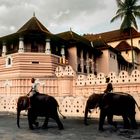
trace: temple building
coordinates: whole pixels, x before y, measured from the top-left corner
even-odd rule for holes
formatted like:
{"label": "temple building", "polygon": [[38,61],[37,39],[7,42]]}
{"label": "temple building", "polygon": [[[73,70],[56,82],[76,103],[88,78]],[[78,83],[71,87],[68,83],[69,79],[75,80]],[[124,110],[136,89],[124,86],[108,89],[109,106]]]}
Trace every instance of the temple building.
{"label": "temple building", "polygon": [[[127,30],[123,31],[123,32],[120,30],[116,30],[102,33],[96,34],[85,34],[84,37],[89,40],[92,41],[99,40],[99,39],[103,41],[110,46],[115,49],[119,51],[122,56],[128,63],[129,66],[125,65],[119,65],[119,69],[121,70],[125,70],[130,71],[132,70],[132,63],[134,63],[134,65],[133,69],[139,69],[140,71],[140,33],[136,30],[133,28],[131,28],[132,33],[131,34],[130,36],[130,32]],[[132,37],[132,41],[131,39]]]}
{"label": "temple building", "polygon": [[[128,46],[127,42],[123,43],[121,42],[114,45],[116,40],[112,43],[110,38],[110,42],[105,39],[103,35],[87,35],[83,36],[79,35],[71,30],[69,31],[56,34],[51,33],[34,15],[31,19],[24,24],[16,33],[10,34],[6,36],[0,37],[0,71],[1,79],[25,78],[36,77],[42,77],[44,78],[48,76],[55,76],[55,71],[56,67],[69,65],[72,67],[76,74],[80,73],[81,74],[91,74],[89,73],[96,74],[100,72],[107,74],[111,71],[118,73],[123,69],[130,70],[132,66],[131,62],[125,59],[125,57],[121,54],[125,50],[120,50],[125,43]],[[139,48],[137,48],[135,53],[139,53]]]}
{"label": "temple building", "polygon": [[[96,73],[97,71],[95,66],[97,58],[103,53],[101,51],[91,46],[90,41],[79,35],[71,31],[65,33],[61,33],[58,35],[52,34],[34,15],[30,20],[25,23],[18,31],[12,34],[6,36],[0,37],[0,71],[1,79],[12,78],[16,78],[16,77],[20,78],[39,77],[54,76],[56,67],[60,66],[71,65],[75,72],[87,73]],[[66,37],[64,39],[63,35]]]}

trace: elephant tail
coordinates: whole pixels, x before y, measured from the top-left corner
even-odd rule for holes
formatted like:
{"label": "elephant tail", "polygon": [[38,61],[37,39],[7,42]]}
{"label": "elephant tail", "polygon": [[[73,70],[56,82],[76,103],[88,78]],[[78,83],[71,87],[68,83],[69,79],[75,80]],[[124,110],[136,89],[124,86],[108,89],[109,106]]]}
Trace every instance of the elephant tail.
{"label": "elephant tail", "polygon": [[59,114],[64,118],[62,119],[66,119],[66,115],[65,117],[61,112],[59,108],[59,106],[57,107]]}

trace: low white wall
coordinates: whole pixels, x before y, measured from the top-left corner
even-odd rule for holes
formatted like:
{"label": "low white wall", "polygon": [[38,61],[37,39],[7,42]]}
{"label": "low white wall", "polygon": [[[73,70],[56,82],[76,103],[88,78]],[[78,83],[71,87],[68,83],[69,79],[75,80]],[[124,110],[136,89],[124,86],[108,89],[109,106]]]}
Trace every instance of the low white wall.
{"label": "low white wall", "polygon": [[[84,117],[84,114],[86,102],[87,98],[80,96],[82,97],[65,96],[67,97],[56,97],[56,101],[57,100],[59,104],[59,108],[62,114],[66,116],[73,117]],[[19,96],[15,95],[10,96],[0,95],[0,112],[3,112],[16,113],[17,104],[17,100]],[[93,110],[93,113],[92,111],[91,117],[96,118],[100,117],[99,116],[99,109],[95,110]],[[140,120],[140,112],[136,106],[136,119],[139,120]],[[137,102],[139,106],[140,106],[140,102]],[[139,98],[140,100],[140,97],[138,97]]]}
{"label": "low white wall", "polygon": [[[85,108],[86,101],[90,94],[95,93],[102,93],[106,87],[105,78],[106,75],[102,73],[98,73],[98,75],[96,76],[92,74],[86,75],[88,76],[82,75],[78,75],[74,72],[70,66],[66,66],[65,68],[61,67],[57,67],[56,70],[56,77],[51,77],[39,78],[37,79],[40,84],[40,90],[38,90],[42,93],[46,93],[55,97],[56,97],[57,100],[59,104],[61,112],[65,115],[68,116],[83,117]],[[30,79],[18,78],[20,79],[14,79],[0,80],[0,111],[11,112],[16,112],[16,108],[17,100],[19,96],[27,94],[30,91],[31,85]],[[136,70],[129,74],[125,71],[121,71],[118,76],[115,72],[111,72],[107,75],[110,77],[112,84],[113,82],[114,91],[117,92],[126,92],[130,94],[134,97],[140,107],[140,71]],[[140,110],[139,112],[136,106],[136,112],[137,110],[136,117],[139,121],[140,119]],[[99,117],[99,110],[97,114],[95,110],[92,115],[92,117]]]}

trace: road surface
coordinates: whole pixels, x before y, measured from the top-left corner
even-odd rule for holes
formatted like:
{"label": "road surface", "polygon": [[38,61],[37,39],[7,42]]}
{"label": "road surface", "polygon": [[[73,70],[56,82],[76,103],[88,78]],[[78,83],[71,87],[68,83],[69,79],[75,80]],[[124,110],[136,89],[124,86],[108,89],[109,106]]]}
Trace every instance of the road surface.
{"label": "road surface", "polygon": [[16,121],[16,115],[12,114],[0,114],[0,140],[122,140],[133,139],[140,140],[140,123],[139,125],[138,123],[139,127],[137,130],[127,130],[122,128],[123,126],[121,121],[118,122],[118,130],[113,127],[107,124],[104,125],[105,130],[102,132],[98,131],[98,120],[94,119],[90,119],[89,122],[90,125],[86,126],[83,123],[83,118],[73,118],[61,119],[65,129],[63,130],[58,130],[56,123],[52,120],[49,121],[49,128],[47,129],[42,129],[41,126],[43,122],[44,118],[39,118],[38,120],[40,124],[40,127],[35,129],[36,130],[29,130],[28,125],[27,116],[21,116],[20,123],[21,129],[17,128]]}

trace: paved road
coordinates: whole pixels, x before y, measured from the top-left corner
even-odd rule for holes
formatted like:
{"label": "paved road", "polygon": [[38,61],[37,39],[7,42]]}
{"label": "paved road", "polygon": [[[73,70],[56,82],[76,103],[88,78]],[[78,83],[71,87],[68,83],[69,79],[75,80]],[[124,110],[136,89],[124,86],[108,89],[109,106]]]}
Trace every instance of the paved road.
{"label": "paved road", "polygon": [[[106,124],[104,127],[106,131],[102,132],[98,131],[98,120],[92,119],[88,121],[90,121],[90,125],[86,126],[83,123],[83,119],[81,118],[68,118],[64,120],[62,119],[65,129],[63,130],[58,130],[56,123],[52,120],[50,120],[48,129],[42,129],[41,127],[37,129],[33,130],[29,130],[28,125],[27,118],[26,116],[22,116],[20,123],[21,125],[21,129],[17,128],[16,123],[16,116],[14,115],[0,115],[0,140],[113,140],[111,139],[115,140],[138,139],[136,140],[140,139],[140,126],[138,130],[126,130],[122,129],[122,125],[120,121],[118,126],[119,128],[118,130],[114,129],[113,127]],[[40,126],[43,122],[43,118],[39,118]]]}

